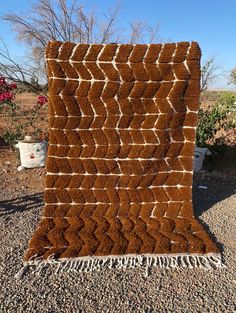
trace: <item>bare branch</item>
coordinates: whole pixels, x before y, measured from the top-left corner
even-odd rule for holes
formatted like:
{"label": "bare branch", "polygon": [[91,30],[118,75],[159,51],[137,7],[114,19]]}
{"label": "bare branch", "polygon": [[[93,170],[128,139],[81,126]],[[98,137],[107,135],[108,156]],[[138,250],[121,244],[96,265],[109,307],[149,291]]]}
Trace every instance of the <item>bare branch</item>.
{"label": "bare branch", "polygon": [[214,83],[217,78],[221,76],[222,76],[223,72],[222,68],[218,63],[217,65],[216,61],[214,57],[208,59],[203,63],[201,71],[201,92],[205,91],[209,86],[210,84]]}
{"label": "bare branch", "polygon": [[147,43],[156,43],[161,42],[161,37],[160,39],[159,32],[160,28],[159,24],[157,24],[153,26],[151,26],[146,23],[142,21],[135,21],[131,23],[130,24],[130,31],[131,29],[130,38],[130,42],[131,44],[142,43],[146,42]]}
{"label": "bare branch", "polygon": [[160,26],[158,22],[156,25],[152,26],[148,26],[146,27],[146,31],[148,35],[148,43],[158,43],[162,41],[162,40],[159,34],[160,32]]}
{"label": "bare branch", "polygon": [[12,58],[7,47],[5,43],[1,38],[0,41],[1,42],[3,47],[0,51],[0,59],[3,61],[0,61],[0,75],[5,77],[11,81],[22,84],[26,86],[30,89],[34,91],[40,91],[44,89],[44,86],[38,84],[38,77],[32,68],[33,67],[25,67],[21,65],[14,61],[13,56]]}
{"label": "bare branch", "polygon": [[[12,13],[3,15],[1,19],[10,24],[16,34],[16,39],[24,43],[28,49],[29,53],[29,66],[18,65],[6,51],[1,55],[4,60],[2,64],[2,72],[5,67],[5,74],[15,81],[22,79],[23,83],[34,81],[35,82],[40,81],[41,77],[45,78],[46,74],[44,56],[45,47],[49,41],[68,41],[82,43],[98,43],[119,42],[144,43],[159,42],[159,25],[152,27],[142,22],[135,22],[130,24],[131,28],[130,38],[122,41],[122,35],[124,38],[125,29],[121,30],[116,28],[116,24],[120,9],[120,4],[118,3],[111,9],[107,10],[106,14],[100,17],[94,10],[86,9],[80,4],[78,0],[34,0],[34,5],[25,13]],[[15,76],[13,68],[16,70],[17,78]]]}
{"label": "bare branch", "polygon": [[139,21],[135,21],[131,23],[130,24],[131,31],[130,38],[130,42],[131,44],[142,43],[143,41],[143,33],[144,23]]}
{"label": "bare branch", "polygon": [[120,9],[120,3],[119,5],[118,3],[114,9],[109,9],[109,10],[108,14],[105,14],[105,22],[104,20],[101,24],[100,22],[100,40],[99,40],[102,44],[107,43],[113,41],[118,41],[114,38],[113,37],[117,30],[115,28],[115,24],[117,20],[119,11]]}
{"label": "bare branch", "polygon": [[83,7],[79,7],[78,9],[77,7],[77,17],[79,22],[80,27],[79,31],[80,37],[82,43],[92,43],[93,41],[93,36],[94,28],[96,24],[96,19],[94,13],[91,12],[87,14],[84,12],[84,8]]}

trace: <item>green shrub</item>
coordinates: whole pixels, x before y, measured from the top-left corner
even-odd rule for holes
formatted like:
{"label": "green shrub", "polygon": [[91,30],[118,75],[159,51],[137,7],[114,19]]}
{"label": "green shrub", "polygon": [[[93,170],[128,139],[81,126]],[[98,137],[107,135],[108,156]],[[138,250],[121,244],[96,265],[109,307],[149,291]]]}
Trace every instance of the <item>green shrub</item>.
{"label": "green shrub", "polygon": [[207,110],[200,109],[198,116],[198,123],[196,135],[196,145],[199,147],[206,147],[210,145],[217,145],[222,146],[226,145],[227,138],[223,137],[219,138],[216,138],[216,135],[219,130],[223,129],[227,131],[228,130],[235,127],[236,121],[236,113],[235,115],[236,107],[236,98],[234,94],[230,92],[224,92],[220,97],[213,107],[208,107]]}

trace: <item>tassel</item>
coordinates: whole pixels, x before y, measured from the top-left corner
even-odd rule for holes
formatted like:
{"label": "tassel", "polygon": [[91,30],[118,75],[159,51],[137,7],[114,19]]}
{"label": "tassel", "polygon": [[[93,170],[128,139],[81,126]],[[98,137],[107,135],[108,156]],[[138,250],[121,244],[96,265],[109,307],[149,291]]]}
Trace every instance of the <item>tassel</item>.
{"label": "tassel", "polygon": [[95,270],[99,271],[105,268],[112,269],[112,268],[123,269],[132,269],[138,267],[145,267],[145,277],[149,276],[151,267],[155,267],[163,269],[190,268],[188,269],[198,268],[202,270],[208,270],[226,268],[226,266],[223,262],[220,255],[213,255],[208,255],[152,255],[131,255],[121,256],[80,258],[74,259],[54,259],[55,255],[50,255],[47,260],[43,260],[42,257],[37,258],[33,257],[32,260],[25,264],[15,275],[15,279],[21,279],[28,270],[31,269],[39,275],[43,268],[48,266],[55,267],[55,274],[62,272],[91,272]]}

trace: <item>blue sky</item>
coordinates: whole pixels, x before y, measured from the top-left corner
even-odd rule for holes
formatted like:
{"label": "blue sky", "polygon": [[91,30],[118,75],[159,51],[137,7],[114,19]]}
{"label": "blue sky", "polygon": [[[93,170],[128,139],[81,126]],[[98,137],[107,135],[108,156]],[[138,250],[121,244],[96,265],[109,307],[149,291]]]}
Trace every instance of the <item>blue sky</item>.
{"label": "blue sky", "polygon": [[[220,65],[224,66],[225,75],[216,81],[213,88],[234,88],[227,85],[229,72],[234,67],[236,67],[236,37],[235,33],[236,25],[236,0],[153,0],[121,0],[118,28],[126,28],[129,22],[136,20],[141,20],[153,24],[160,23],[160,36],[164,39],[175,42],[178,41],[198,41],[202,49],[203,59],[214,56]],[[14,41],[14,33],[10,30],[9,26],[1,22],[0,33],[0,37],[6,41],[11,52],[16,57],[24,55],[24,47]],[[16,12],[23,11],[27,11],[32,1],[24,0],[8,0],[0,8],[0,14],[11,11]],[[115,5],[116,1],[106,0],[87,0],[81,1],[85,6],[90,7],[94,6],[99,13],[105,12],[107,8]]]}

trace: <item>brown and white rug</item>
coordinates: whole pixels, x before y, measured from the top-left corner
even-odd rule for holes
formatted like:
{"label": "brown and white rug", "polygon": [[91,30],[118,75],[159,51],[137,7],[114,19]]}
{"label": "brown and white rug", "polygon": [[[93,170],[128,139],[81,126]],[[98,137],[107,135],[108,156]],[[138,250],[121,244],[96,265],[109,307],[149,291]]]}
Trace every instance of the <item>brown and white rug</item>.
{"label": "brown and white rug", "polygon": [[117,44],[80,44],[56,42],[49,42],[46,51],[46,55],[49,83],[49,100],[50,132],[48,157],[46,166],[47,172],[45,183],[45,207],[42,219],[30,242],[25,258],[26,264],[38,264],[55,263],[75,269],[88,271],[106,266],[130,267],[141,265],[167,267],[181,266],[186,267],[197,267],[222,266],[218,248],[195,217],[192,204],[192,178],[193,157],[199,100],[200,60],[201,53],[198,44],[194,42],[143,45]]}

